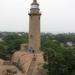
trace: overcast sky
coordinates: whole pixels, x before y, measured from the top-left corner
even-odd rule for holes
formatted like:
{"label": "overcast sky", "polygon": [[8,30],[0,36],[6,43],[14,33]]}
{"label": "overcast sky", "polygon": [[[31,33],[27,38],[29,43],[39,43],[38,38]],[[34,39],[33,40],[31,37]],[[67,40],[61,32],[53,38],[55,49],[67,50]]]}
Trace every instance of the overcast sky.
{"label": "overcast sky", "polygon": [[[41,21],[41,32],[51,32],[53,33],[62,32],[60,33],[65,32],[75,32],[75,0],[38,0],[39,5],[40,3],[41,14],[42,12]],[[29,19],[28,12],[30,8],[30,4],[31,4],[33,0],[0,0],[0,31],[19,31],[28,32],[29,30]]]}

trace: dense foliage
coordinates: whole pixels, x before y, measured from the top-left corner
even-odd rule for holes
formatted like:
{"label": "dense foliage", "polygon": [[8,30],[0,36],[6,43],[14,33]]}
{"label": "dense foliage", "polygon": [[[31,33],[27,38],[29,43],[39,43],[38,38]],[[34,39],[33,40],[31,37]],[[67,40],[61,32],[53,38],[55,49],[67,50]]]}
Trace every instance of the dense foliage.
{"label": "dense foliage", "polygon": [[28,34],[26,33],[8,33],[10,34],[6,33],[5,36],[2,36],[2,41],[0,43],[0,58],[6,59],[9,58],[12,53],[20,49],[20,44],[25,43],[29,42],[28,41]]}
{"label": "dense foliage", "polygon": [[[58,35],[45,34],[44,36],[43,34],[42,41],[42,49],[44,52],[44,57],[45,61],[49,64],[45,64],[44,67],[44,68],[48,69],[48,74],[51,75],[75,75],[75,50],[74,46],[73,48],[71,47],[65,46],[66,42],[71,41],[74,43],[75,39],[74,36],[72,33],[73,36],[71,37],[68,36],[71,35],[71,34],[61,34],[60,36]],[[65,38],[66,36],[67,38],[68,39]],[[63,43],[63,45],[60,44]]]}

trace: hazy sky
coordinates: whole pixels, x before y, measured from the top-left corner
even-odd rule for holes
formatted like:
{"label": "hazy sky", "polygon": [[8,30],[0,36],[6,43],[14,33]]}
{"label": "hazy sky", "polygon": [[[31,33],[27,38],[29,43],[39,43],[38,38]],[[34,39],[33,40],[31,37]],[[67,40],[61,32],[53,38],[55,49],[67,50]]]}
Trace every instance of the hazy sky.
{"label": "hazy sky", "polygon": [[[44,32],[54,32],[52,33],[61,32],[75,32],[75,0],[38,0],[39,5],[40,3],[41,14],[42,12],[41,21],[41,31]],[[29,19],[28,12],[30,8],[30,4],[31,4],[33,0],[0,0],[0,31],[21,31],[28,32],[29,30]]]}

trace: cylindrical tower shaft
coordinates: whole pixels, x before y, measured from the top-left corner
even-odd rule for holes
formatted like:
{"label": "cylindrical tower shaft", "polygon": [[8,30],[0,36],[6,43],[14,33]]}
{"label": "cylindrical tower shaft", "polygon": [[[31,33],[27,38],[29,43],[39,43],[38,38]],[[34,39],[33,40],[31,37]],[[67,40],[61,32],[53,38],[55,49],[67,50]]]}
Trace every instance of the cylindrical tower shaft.
{"label": "cylindrical tower shaft", "polygon": [[39,5],[36,0],[33,0],[33,4],[32,2],[31,7],[29,15],[29,48],[31,48],[36,51],[40,50],[40,17],[41,13],[40,12]]}

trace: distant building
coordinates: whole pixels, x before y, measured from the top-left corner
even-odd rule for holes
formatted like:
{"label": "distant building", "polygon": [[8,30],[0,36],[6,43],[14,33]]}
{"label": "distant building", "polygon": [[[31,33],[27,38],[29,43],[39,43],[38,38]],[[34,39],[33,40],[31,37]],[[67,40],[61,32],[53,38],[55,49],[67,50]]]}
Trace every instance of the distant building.
{"label": "distant building", "polygon": [[0,38],[0,42],[4,41],[2,40],[4,39]]}
{"label": "distant building", "polygon": [[73,43],[72,42],[68,42],[66,43],[67,45],[72,47],[73,45]]}

